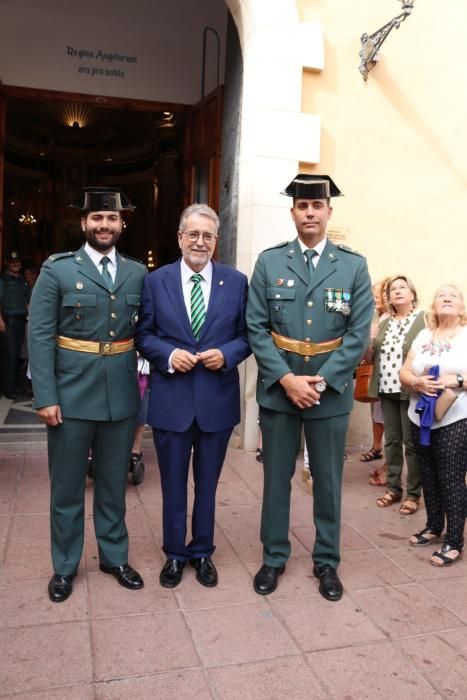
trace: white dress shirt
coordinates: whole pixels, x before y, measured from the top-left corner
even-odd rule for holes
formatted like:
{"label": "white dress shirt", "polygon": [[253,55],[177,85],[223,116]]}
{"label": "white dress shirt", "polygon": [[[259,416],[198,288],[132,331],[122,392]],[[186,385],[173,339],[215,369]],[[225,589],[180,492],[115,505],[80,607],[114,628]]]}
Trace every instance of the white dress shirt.
{"label": "white dress shirt", "polygon": [[[180,265],[182,289],[184,301],[188,316],[191,323],[191,293],[194,283],[191,278],[195,273],[185,262],[182,257]],[[202,277],[200,284],[204,300],[206,313],[207,312],[212,284],[212,275],[213,267],[210,260],[207,264],[199,273]],[[172,366],[172,358],[177,349],[170,354],[168,361],[168,370],[170,374],[175,371]]]}
{"label": "white dress shirt", "polygon": [[85,251],[97,268],[100,274],[102,275],[103,266],[101,265],[101,261],[103,257],[107,257],[109,259],[109,263],[107,264],[107,268],[112,278],[112,281],[115,282],[116,275],[117,271],[117,265],[116,250],[114,246],[108,253],[104,254],[91,247],[88,242],[86,242],[84,248]]}
{"label": "white dress shirt", "polygon": [[[327,242],[327,238],[325,237],[317,244],[311,249],[315,250],[316,254],[311,260],[312,263],[315,269],[317,265]],[[303,242],[299,237],[298,239],[299,245],[304,255],[305,263],[307,263],[307,257],[305,251],[309,249]]]}

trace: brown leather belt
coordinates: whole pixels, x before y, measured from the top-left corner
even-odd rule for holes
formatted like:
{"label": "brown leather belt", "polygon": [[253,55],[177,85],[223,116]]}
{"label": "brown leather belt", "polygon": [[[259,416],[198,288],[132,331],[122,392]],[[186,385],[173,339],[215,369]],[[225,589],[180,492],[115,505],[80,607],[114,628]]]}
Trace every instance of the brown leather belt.
{"label": "brown leather belt", "polygon": [[112,355],[126,352],[134,347],[134,338],[111,342],[92,341],[75,339],[62,336],[56,336],[56,343],[58,347],[70,350],[103,355]]}
{"label": "brown leather belt", "polygon": [[299,354],[303,356],[313,356],[329,352],[338,348],[342,343],[342,337],[319,343],[301,341],[280,335],[273,331],[270,331],[275,344],[278,348]]}

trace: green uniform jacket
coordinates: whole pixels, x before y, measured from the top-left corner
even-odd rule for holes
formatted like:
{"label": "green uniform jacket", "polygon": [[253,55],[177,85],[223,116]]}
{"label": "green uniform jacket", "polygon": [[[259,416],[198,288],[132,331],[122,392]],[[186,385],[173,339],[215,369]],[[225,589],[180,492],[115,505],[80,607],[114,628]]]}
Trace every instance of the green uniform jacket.
{"label": "green uniform jacket", "polygon": [[[293,413],[301,412],[304,418],[325,418],[350,412],[353,402],[353,373],[367,345],[374,307],[374,303],[366,261],[360,254],[345,247],[327,242],[316,268],[310,278],[299,243],[297,239],[290,243],[284,243],[261,253],[257,261],[250,285],[247,312],[249,341],[258,365],[257,402],[262,406],[272,410]],[[290,371],[297,375],[323,375],[328,386],[321,398],[320,405],[302,411],[289,401],[278,380]],[[339,349],[312,357],[306,357],[276,348],[270,330],[294,339],[321,343],[342,336],[343,342]],[[335,307],[339,298],[348,298],[349,311],[347,315],[340,310],[331,309],[329,302]]]}
{"label": "green uniform jacket", "polygon": [[138,317],[142,286],[146,268],[140,263],[117,254],[117,273],[113,290],[109,291],[100,273],[83,248],[75,252],[53,255],[44,263],[32,294],[29,323],[29,353],[35,409],[59,403],[64,417],[101,421],[122,420],[137,414],[140,400],[137,376],[136,350],[110,356],[93,354],[58,348],[55,340],[57,335],[77,339],[110,342],[132,338]]}
{"label": "green uniform jacket", "polygon": [[20,315],[27,314],[27,308],[30,301],[31,293],[30,289],[26,281],[22,275],[17,277],[6,271],[0,275],[0,307],[2,314]]}
{"label": "green uniform jacket", "polygon": [[[390,318],[386,318],[379,326],[378,333],[373,343],[374,355],[374,366],[368,389],[368,396],[378,398],[379,394],[380,354],[382,344],[389,324]],[[401,368],[404,362],[414,340],[420,331],[426,327],[426,315],[424,311],[420,311],[415,318],[414,322],[405,335],[402,347],[402,351]],[[410,393],[402,388],[400,395],[400,400],[410,400]]]}

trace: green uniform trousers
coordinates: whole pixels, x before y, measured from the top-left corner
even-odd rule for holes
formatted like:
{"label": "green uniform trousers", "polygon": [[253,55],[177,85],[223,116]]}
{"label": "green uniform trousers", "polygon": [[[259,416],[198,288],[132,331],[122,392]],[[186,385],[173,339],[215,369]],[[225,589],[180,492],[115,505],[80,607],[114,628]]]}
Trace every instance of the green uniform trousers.
{"label": "green uniform trousers", "polygon": [[290,557],[291,547],[288,535],[290,514],[291,481],[295,472],[297,455],[300,448],[301,433],[303,424],[313,480],[313,513],[316,535],[312,558],[317,565],[329,565],[336,569],[340,561],[340,539],[341,493],[345,446],[349,417],[348,413],[323,419],[303,420],[302,415],[277,412],[260,407],[260,417],[263,445],[264,486],[261,527],[261,540],[263,545],[264,564],[279,567]]}
{"label": "green uniform trousers", "polygon": [[51,490],[51,547],[54,572],[61,575],[70,575],[77,571],[82,554],[84,537],[85,490],[88,459],[92,447],[94,478],[94,492],[93,515],[100,563],[108,567],[118,566],[128,562],[128,535],[125,523],[125,496],[129,466],[129,457],[134,436],[136,417],[119,421],[92,421],[64,418],[61,425],[47,428],[48,439],[49,470]]}
{"label": "green uniform trousers", "polygon": [[403,447],[405,447],[405,457],[407,465],[407,496],[414,499],[418,500],[421,494],[421,472],[412,437],[408,415],[409,401],[400,399],[400,394],[381,394],[380,397],[384,420],[384,444],[385,460],[388,466],[387,473],[387,489],[398,496],[402,495],[402,475],[404,458]]}

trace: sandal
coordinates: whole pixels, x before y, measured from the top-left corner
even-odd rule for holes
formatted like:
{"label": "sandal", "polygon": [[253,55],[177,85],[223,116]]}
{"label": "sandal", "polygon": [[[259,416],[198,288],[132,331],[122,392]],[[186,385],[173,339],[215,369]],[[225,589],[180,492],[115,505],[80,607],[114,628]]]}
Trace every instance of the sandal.
{"label": "sandal", "polygon": [[417,511],[419,502],[418,499],[408,498],[404,500],[399,509],[399,513],[402,515],[412,515]]}
{"label": "sandal", "polygon": [[[462,557],[462,551],[450,546],[451,545],[444,543],[440,550],[434,552],[430,561],[431,564],[435,566],[440,567],[450,566]],[[447,556],[448,552],[457,553],[452,557]]]}
{"label": "sandal", "polygon": [[387,482],[386,476],[387,472],[387,465],[386,462],[383,466],[370,472],[368,483],[371,485],[380,486],[385,486]]}
{"label": "sandal", "polygon": [[441,533],[437,533],[437,532],[430,528],[427,527],[411,536],[409,540],[409,544],[416,547],[420,546],[424,546],[429,544],[433,541],[439,538]]}
{"label": "sandal", "polygon": [[402,496],[389,491],[381,497],[376,500],[377,505],[380,507],[388,507],[400,501]]}
{"label": "sandal", "polygon": [[360,458],[361,463],[362,462],[370,462],[376,460],[378,460],[382,458],[382,451],[380,448],[379,450],[372,447],[367,452],[362,454]]}

